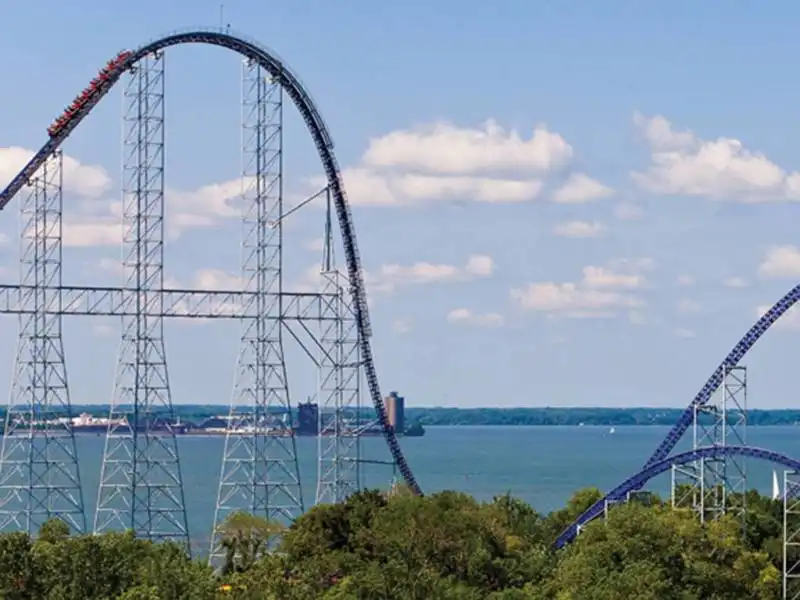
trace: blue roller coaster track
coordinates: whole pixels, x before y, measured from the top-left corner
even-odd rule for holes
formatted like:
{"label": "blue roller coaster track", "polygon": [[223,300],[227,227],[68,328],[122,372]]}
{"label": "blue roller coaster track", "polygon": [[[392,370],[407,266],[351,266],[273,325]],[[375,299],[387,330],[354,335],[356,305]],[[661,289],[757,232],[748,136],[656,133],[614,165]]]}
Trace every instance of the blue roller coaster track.
{"label": "blue roller coaster track", "polygon": [[737,343],[709,378],[665,438],[644,465],[646,467],[662,460],[668,456],[691,425],[695,407],[706,404],[721,384],[726,370],[735,367],[762,336],[777,321],[800,299],[800,285],[797,285],[784,296],[762,316],[758,320]]}
{"label": "blue roller coaster track", "polygon": [[297,77],[286,65],[260,44],[222,32],[201,30],[172,34],[149,43],[132,52],[105,75],[102,81],[93,88],[93,92],[33,157],[0,194],[0,210],[4,209],[12,199],[33,176],[51,154],[58,149],[71,133],[113,87],[125,71],[132,69],[141,59],[172,46],[191,44],[205,44],[223,47],[257,63],[269,73],[275,82],[280,84],[298,109],[313,139],[326,175],[328,185],[334,204],[343,241],[351,294],[360,340],[360,349],[371,398],[393,460],[406,483],[414,493],[422,495],[421,490],[403,454],[393,429],[388,421],[379,386],[370,343],[371,331],[364,283],[352,216],[343,186],[340,169],[333,151],[333,143],[327,127],[310,96]]}
{"label": "blue roller coaster track", "polygon": [[785,455],[765,449],[748,446],[737,446],[732,445],[703,447],[683,453],[677,454],[650,464],[634,475],[621,483],[588,509],[557,538],[555,545],[558,549],[576,538],[579,532],[579,528],[603,514],[607,503],[622,501],[626,499],[628,493],[642,488],[648,481],[670,469],[674,465],[680,465],[704,459],[713,459],[727,457],[743,457],[759,459],[782,465],[791,470],[800,470],[800,462]]}
{"label": "blue roller coaster track", "polygon": [[[797,285],[781,298],[765,313],[755,323],[737,343],[711,375],[672,428],[645,464],[640,474],[657,465],[674,465],[677,457],[687,456],[682,454],[667,458],[692,423],[696,407],[707,404],[714,393],[722,383],[725,371],[736,366],[766,332],[773,325],[800,300],[800,285]],[[556,546],[560,547],[574,539],[580,525],[596,517],[596,506],[592,506],[575,520],[556,540]],[[612,497],[613,491],[598,503],[602,508],[606,502],[619,500]],[[641,488],[650,478],[639,480],[638,488],[626,489],[625,493]]]}

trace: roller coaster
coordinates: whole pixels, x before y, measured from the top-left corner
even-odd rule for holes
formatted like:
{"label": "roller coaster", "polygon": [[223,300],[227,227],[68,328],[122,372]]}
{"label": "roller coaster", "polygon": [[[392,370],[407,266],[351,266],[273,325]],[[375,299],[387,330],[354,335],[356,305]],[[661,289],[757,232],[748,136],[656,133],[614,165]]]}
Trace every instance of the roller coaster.
{"label": "roller coaster", "polygon": [[[21,285],[0,288],[1,312],[21,315],[21,325],[15,374],[0,458],[0,527],[34,531],[44,519],[59,515],[80,532],[87,526],[73,431],[63,424],[70,412],[60,328],[62,316],[70,314],[121,316],[123,341],[104,454],[94,531],[128,527],[142,537],[179,540],[190,546],[176,438],[151,429],[155,409],[172,412],[161,324],[163,317],[237,318],[243,321],[236,397],[231,399],[230,424],[249,425],[251,435],[227,435],[212,537],[211,557],[221,552],[216,535],[217,525],[230,512],[241,509],[291,519],[304,509],[292,429],[280,432],[276,411],[290,414],[282,341],[290,322],[316,322],[324,330],[313,340],[319,348],[320,396],[320,437],[317,501],[338,500],[358,487],[358,434],[343,434],[342,422],[363,376],[395,467],[411,490],[421,492],[387,417],[372,356],[370,321],[354,225],[329,131],[310,95],[287,65],[259,43],[216,30],[193,30],[164,36],[135,50],[120,51],[47,129],[48,139],[0,194],[0,211],[24,188],[31,190],[21,207],[24,225]],[[243,58],[243,133],[245,221],[243,277],[246,289],[219,292],[166,289],[163,284],[164,116],[164,50],[186,44],[212,45],[237,53]],[[61,284],[61,145],[127,73],[131,77],[125,90],[123,191],[125,284],[121,288],[68,287]],[[327,202],[321,294],[281,292],[282,230],[283,212],[281,158],[283,92],[292,100],[311,136],[327,179],[323,194]],[[342,276],[333,263],[332,213],[338,221],[347,271]],[[248,415],[235,414],[235,404],[249,406]],[[33,422],[50,424],[34,431]]]}
{"label": "roller coaster", "polygon": [[[601,515],[603,507],[610,502],[618,502],[631,492],[639,489],[656,474],[663,472],[653,468],[673,464],[678,465],[695,461],[686,459],[691,453],[669,456],[671,452],[696,420],[698,408],[708,404],[714,394],[723,383],[726,373],[737,367],[746,354],[769,329],[800,300],[800,284],[777,301],[769,310],[764,313],[736,344],[710,376],[679,419],[643,466],[642,470],[627,481],[634,483],[616,488],[578,517],[556,540],[556,546],[561,547],[575,539],[582,526]],[[726,455],[726,450],[736,446],[719,445],[712,454],[714,458],[722,458],[742,456],[767,460],[796,470],[790,458],[756,448],[751,448],[746,451],[740,447]],[[698,461],[708,457],[703,454],[706,449],[696,449]]]}
{"label": "roller coaster", "polygon": [[[60,318],[69,314],[120,316],[127,325],[122,340],[135,350],[122,363],[136,374],[136,382],[159,374],[167,382],[162,340],[153,334],[166,316],[225,318],[219,304],[232,301],[241,307],[234,315],[261,332],[242,334],[243,352],[255,342],[282,350],[280,333],[289,320],[310,319],[306,306],[340,302],[343,312],[327,317],[317,314],[317,321],[334,320],[340,329],[348,314],[354,321],[358,372],[362,373],[394,464],[413,493],[422,493],[387,418],[372,356],[370,319],[354,225],[330,133],[309,93],[285,62],[256,42],[218,30],[194,30],[170,34],[135,49],[120,51],[47,129],[47,140],[0,194],[0,211],[25,188],[32,190],[21,209],[33,236],[23,259],[29,277],[16,286],[0,286],[0,311],[20,315],[22,325],[14,388],[9,406],[0,464],[0,524],[31,531],[40,520],[55,515],[69,518],[77,530],[84,530],[85,515],[74,438],[70,429],[31,432],[33,418],[70,413],[66,379],[60,335]],[[254,213],[250,215],[251,253],[243,271],[260,273],[246,289],[215,293],[164,288],[161,270],[163,247],[153,224],[163,218],[163,52],[172,46],[204,43],[231,51],[243,57],[254,121],[244,129],[255,132],[251,148],[242,150],[253,157],[251,172],[241,174],[255,186],[249,195]],[[126,143],[131,147],[125,214],[130,233],[126,240],[126,284],[118,289],[63,286],[60,277],[61,215],[60,147],[94,108],[128,74],[132,82],[125,91],[131,109]],[[286,93],[299,112],[315,145],[327,181],[323,192],[327,200],[326,253],[330,254],[332,214],[336,217],[344,251],[346,272],[340,282],[329,260],[321,273],[328,285],[320,295],[273,293],[264,273],[281,269],[268,263],[268,247],[280,248],[283,211],[279,196],[271,214],[268,201],[280,182],[280,173],[270,180],[269,166],[279,150],[270,149],[268,130],[282,126],[269,121],[267,106]],[[124,433],[109,425],[97,509],[146,537],[188,539],[181,475],[174,436],[153,433],[137,422]],[[743,458],[762,459],[787,468],[792,477],[800,471],[800,462],[776,452],[717,440],[678,454],[670,454],[690,427],[698,427],[698,413],[707,405],[762,335],[800,299],[800,284],[782,298],[754,324],[715,369],[670,432],[639,471],[585,511],[554,542],[559,549],[572,542],[589,522],[602,516],[609,503],[623,502],[654,477],[671,469]],[[226,439],[215,523],[236,507],[291,517],[303,504],[288,490],[296,483],[292,435],[277,436],[289,458],[283,468],[288,479],[271,485],[293,498],[294,508],[279,505],[267,489],[259,500],[253,490],[266,488],[265,467],[256,456],[267,444],[255,426],[253,435]],[[127,404],[116,400],[111,413],[148,416],[156,404],[171,411],[168,384],[161,388],[120,383],[118,395],[127,398]],[[278,382],[271,388],[262,377],[249,384],[252,414],[268,414],[267,391],[283,398],[283,407],[288,409],[288,390],[280,381],[283,364],[268,364],[260,357],[240,358],[258,373],[272,373]],[[317,365],[340,380],[352,358],[341,335],[328,349],[339,357]],[[347,457],[336,454],[327,456],[332,469],[325,469],[320,448],[320,473],[331,473],[334,500],[353,488],[338,475]],[[336,415],[341,414],[342,386],[329,395]],[[234,447],[247,441],[250,459],[235,458]],[[154,464],[158,464],[168,481],[147,480]],[[128,444],[129,458],[121,460],[112,449],[118,444]],[[232,502],[236,492],[251,494],[243,503]],[[800,489],[800,482],[783,490],[786,498]],[[95,531],[103,530],[106,526],[95,515]],[[155,191],[140,182],[161,182]],[[112,498],[125,498],[121,505],[113,505]],[[157,505],[156,497],[167,498],[166,504]],[[195,309],[179,311],[187,302]],[[43,359],[49,366],[42,377]]]}

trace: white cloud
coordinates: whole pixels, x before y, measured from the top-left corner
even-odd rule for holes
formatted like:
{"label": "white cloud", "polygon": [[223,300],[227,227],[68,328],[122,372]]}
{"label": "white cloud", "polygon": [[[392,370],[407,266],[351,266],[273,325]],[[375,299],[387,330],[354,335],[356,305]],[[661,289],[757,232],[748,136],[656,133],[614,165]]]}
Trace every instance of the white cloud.
{"label": "white cloud", "polygon": [[[360,162],[343,170],[342,175],[349,199],[353,205],[372,206],[402,206],[429,201],[472,201],[494,203],[515,203],[533,200],[540,195],[546,176],[570,162],[573,156],[573,149],[559,134],[551,132],[544,127],[537,127],[529,138],[525,139],[515,130],[506,130],[491,120],[479,128],[459,127],[451,123],[440,122],[392,132],[372,139]],[[605,187],[581,174],[570,179],[565,197],[578,201],[582,196],[604,193]],[[309,182],[315,190],[325,185],[324,177],[314,177]]]}
{"label": "white cloud", "polygon": [[[547,282],[530,283],[522,288],[515,288],[510,291],[511,298],[523,309],[538,312],[575,318],[613,317],[621,310],[630,310],[643,306],[643,301],[631,291],[643,286],[646,281],[642,272],[653,267],[651,259],[613,261],[609,267],[588,266],[583,269],[582,281],[565,283]],[[638,321],[644,317],[637,313],[631,320]]]}
{"label": "white cloud", "polygon": [[543,184],[537,180],[521,180],[463,176],[457,177],[444,177],[413,174],[407,174],[393,181],[400,195],[413,200],[427,199],[434,200],[440,200],[452,198],[471,198],[478,201],[499,203],[518,202],[534,199],[539,193]]}
{"label": "white cloud", "polygon": [[635,111],[633,118],[634,123],[640,130],[651,147],[665,151],[670,150],[679,150],[691,147],[695,145],[697,141],[693,133],[689,131],[681,132],[676,132],[672,127],[671,123],[664,117],[659,115],[649,118]]}
{"label": "white cloud", "polygon": [[410,265],[388,264],[381,266],[377,272],[367,271],[364,275],[367,282],[369,291],[388,293],[402,286],[448,282],[460,282],[490,277],[494,270],[494,262],[491,257],[483,255],[471,255],[463,267],[442,263],[418,262]]}
{"label": "white cloud", "polygon": [[726,279],[722,282],[724,286],[731,288],[743,288],[749,286],[749,282],[743,278],[734,276]]}
{"label": "white cloud", "polygon": [[696,333],[692,330],[687,328],[681,328],[683,327],[675,329],[675,335],[680,338],[687,339],[693,339],[696,337]]}
{"label": "white cloud", "polygon": [[458,308],[449,312],[446,318],[448,322],[470,325],[481,327],[495,327],[503,325],[504,321],[502,315],[495,313],[485,313],[483,314],[475,313],[465,308]]}
{"label": "white cloud", "polygon": [[588,266],[583,268],[583,282],[587,287],[596,288],[622,288],[631,289],[640,287],[644,284],[645,280],[644,276],[640,273],[631,272],[627,273],[620,273],[604,267]]}
{"label": "white cloud", "polygon": [[676,280],[677,284],[682,287],[689,287],[695,285],[695,280],[692,276],[686,275],[679,275]]}
{"label": "white cloud", "polygon": [[194,275],[192,287],[205,290],[239,290],[243,289],[244,280],[240,274],[234,274],[218,269],[211,269],[207,268],[198,270]]}
{"label": "white cloud", "polygon": [[[62,172],[65,192],[71,193],[90,198],[97,198],[103,196],[111,186],[112,182],[106,171],[101,167],[84,165],[76,159],[65,154],[63,155]],[[0,188],[5,187],[10,181],[27,163],[33,155],[34,151],[18,147],[0,148]]]}
{"label": "white cloud", "polygon": [[[349,202],[354,206],[400,206],[417,204],[424,201],[440,201],[469,200],[492,203],[513,203],[533,200],[539,195],[543,184],[539,179],[514,179],[468,176],[438,176],[410,173],[381,173],[362,167],[353,167],[343,170],[342,177]],[[310,182],[316,187],[325,183],[323,178],[315,178]]]}
{"label": "white cloud", "polygon": [[[213,227],[222,219],[241,216],[239,208],[234,205],[236,199],[241,197],[242,181],[236,180],[203,186],[193,191],[166,190],[164,199],[165,213],[165,233],[168,239],[176,240],[185,232],[192,229]],[[90,203],[84,203],[77,212],[65,211],[63,226],[63,244],[68,247],[120,246],[123,238],[122,203],[118,201],[112,201],[100,203],[99,198]]]}
{"label": "white cloud", "polygon": [[449,122],[439,122],[407,130],[399,130],[371,140],[362,160],[368,166],[381,168],[396,167],[442,174],[462,175],[479,172],[494,172],[506,170],[524,170],[549,171],[560,167],[570,161],[573,155],[573,149],[560,135],[551,132],[544,126],[537,127],[530,138],[526,140],[515,130],[507,131],[493,120],[489,120],[480,128],[460,128]]}
{"label": "white cloud", "polygon": [[800,248],[790,245],[784,245],[780,246],[774,246],[768,250],[766,255],[759,267],[759,274],[766,277],[779,278],[792,278],[800,276]]}
{"label": "white cloud", "polygon": [[586,288],[574,283],[547,283],[531,283],[525,288],[511,290],[511,298],[515,301],[524,309],[534,311],[557,314],[575,318],[585,318],[606,317],[613,316],[620,308],[634,308],[640,306],[641,302],[632,296],[612,291],[606,291]]}
{"label": "white cloud", "polygon": [[605,226],[598,222],[573,221],[560,223],[555,226],[553,232],[558,236],[574,238],[592,238],[601,236],[606,233],[607,229]]}
{"label": "white cloud", "polygon": [[631,176],[641,187],[655,193],[673,195],[683,195],[750,202],[758,202],[791,199],[800,200],[800,173],[788,174],[763,154],[746,149],[740,140],[721,137],[714,140],[701,140],[691,131],[675,131],[668,120],[659,115],[649,118],[636,113],[633,121],[643,134],[651,149],[651,164],[645,172],[632,172]]}
{"label": "white cloud", "polygon": [[603,198],[610,196],[614,193],[612,189],[593,179],[582,173],[576,173],[571,175],[567,181],[558,189],[553,193],[552,200],[557,203],[566,204],[575,204],[591,202]]}
{"label": "white cloud", "polygon": [[62,227],[63,243],[64,247],[87,247],[120,246],[123,238],[123,226],[119,219],[114,219],[90,217],[83,221],[77,220],[73,217],[65,218]]}
{"label": "white cloud", "polygon": [[615,218],[622,221],[630,221],[637,220],[643,217],[644,211],[637,205],[629,203],[619,203],[614,209],[613,213]]}
{"label": "white cloud", "polygon": [[[63,155],[63,180],[65,193],[78,195],[84,199],[66,208],[63,225],[63,245],[74,247],[117,246],[122,243],[122,202],[108,200],[109,193],[113,192],[113,182],[105,169],[96,165],[85,165],[75,158]],[[229,181],[207,185],[191,191],[170,189],[165,190],[166,236],[172,239],[178,238],[185,230],[213,226],[223,218],[239,217],[240,213],[239,199],[247,181],[235,179]],[[0,188],[8,183],[22,168],[34,153],[29,150],[17,147],[0,148]]]}

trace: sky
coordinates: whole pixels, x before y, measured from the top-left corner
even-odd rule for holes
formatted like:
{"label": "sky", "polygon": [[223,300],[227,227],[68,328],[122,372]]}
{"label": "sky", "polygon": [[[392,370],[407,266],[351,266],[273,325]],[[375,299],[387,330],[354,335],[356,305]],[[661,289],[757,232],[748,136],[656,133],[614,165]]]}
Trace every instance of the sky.
{"label": "sky", "polygon": [[[0,67],[6,86],[0,113],[0,183],[6,183],[46,140],[46,127],[112,56],[178,29],[226,25],[274,50],[300,76],[330,128],[353,212],[370,300],[375,360],[383,392],[398,390],[412,406],[685,406],[756,317],[798,282],[800,251],[793,222],[800,210],[800,157],[795,28],[800,9],[796,3],[688,2],[652,3],[632,0],[480,3],[473,0],[399,3],[229,0],[224,5],[204,0],[141,1],[127,5],[86,0],[30,4],[1,0],[0,41]],[[241,59],[220,48],[182,47],[167,50],[167,215],[166,272],[168,285],[232,289],[239,285],[239,221],[232,202],[240,171]],[[119,285],[120,247],[121,91],[111,93],[65,142],[64,284]],[[166,337],[173,402],[226,404],[230,399],[240,330],[235,322],[168,321]],[[107,403],[112,393],[120,332],[118,320],[69,317],[63,327],[73,403]],[[791,355],[800,345],[800,312],[789,312],[746,358],[751,408],[796,407]],[[315,287],[324,210],[312,203],[286,218],[285,290],[306,291]],[[320,163],[296,110],[287,107],[284,122],[285,205],[291,206],[319,189]],[[18,282],[18,197],[0,219],[0,282]],[[309,360],[287,341],[287,357],[293,403],[314,393],[315,375]],[[0,317],[0,381],[10,388],[18,328],[14,316]]]}

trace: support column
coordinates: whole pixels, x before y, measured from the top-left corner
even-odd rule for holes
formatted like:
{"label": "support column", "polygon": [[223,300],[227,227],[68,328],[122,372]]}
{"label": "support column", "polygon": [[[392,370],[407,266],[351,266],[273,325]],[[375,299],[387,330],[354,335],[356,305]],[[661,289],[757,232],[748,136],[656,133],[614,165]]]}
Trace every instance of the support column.
{"label": "support column", "polygon": [[85,532],[86,522],[62,339],[62,295],[59,289],[62,284],[62,153],[58,151],[49,157],[29,184],[30,190],[21,204],[20,285],[29,287],[21,292],[20,305],[32,313],[20,315],[17,353],[0,454],[0,531],[25,531],[33,535],[44,522],[52,518],[60,518],[76,533]]}
{"label": "support column", "polygon": [[800,600],[800,473],[793,471],[785,471],[783,479],[783,573],[782,599],[787,600]]}
{"label": "support column", "polygon": [[316,504],[341,502],[361,487],[360,457],[361,453],[360,438],[363,426],[360,403],[360,381],[361,371],[360,348],[356,318],[349,302],[347,277],[336,269],[334,260],[330,195],[328,199],[321,274],[323,295],[335,295],[324,303],[321,318],[318,403],[318,458]]}
{"label": "support column", "polygon": [[171,540],[184,544],[189,550],[189,536],[179,455],[173,426],[175,422],[166,360],[163,322],[164,155],[164,56],[160,52],[145,58],[134,67],[124,92],[123,189],[123,259],[124,287],[135,290],[131,303],[137,308],[135,316],[122,318],[122,337],[108,426],[94,526],[95,532],[117,529],[131,529],[140,537],[156,540]]}
{"label": "support column", "polygon": [[243,255],[242,276],[244,289],[254,294],[246,307],[236,377],[231,401],[209,559],[214,565],[225,555],[219,537],[219,528],[230,513],[244,511],[273,520],[289,522],[304,512],[290,398],[283,346],[282,267],[283,222],[282,171],[282,88],[258,64],[248,60],[243,66],[243,171]]}
{"label": "support column", "polygon": [[[743,526],[746,513],[746,498],[747,482],[744,458],[723,456],[718,458],[701,460],[681,466],[674,466],[672,470],[672,501],[674,506],[690,507],[697,511],[702,520],[714,519],[725,513],[734,513],[741,519]],[[747,370],[743,365],[725,369],[722,384],[708,404],[696,407],[693,425],[693,449],[708,446],[746,445],[747,405]],[[731,494],[736,494],[736,500],[731,502]]]}

